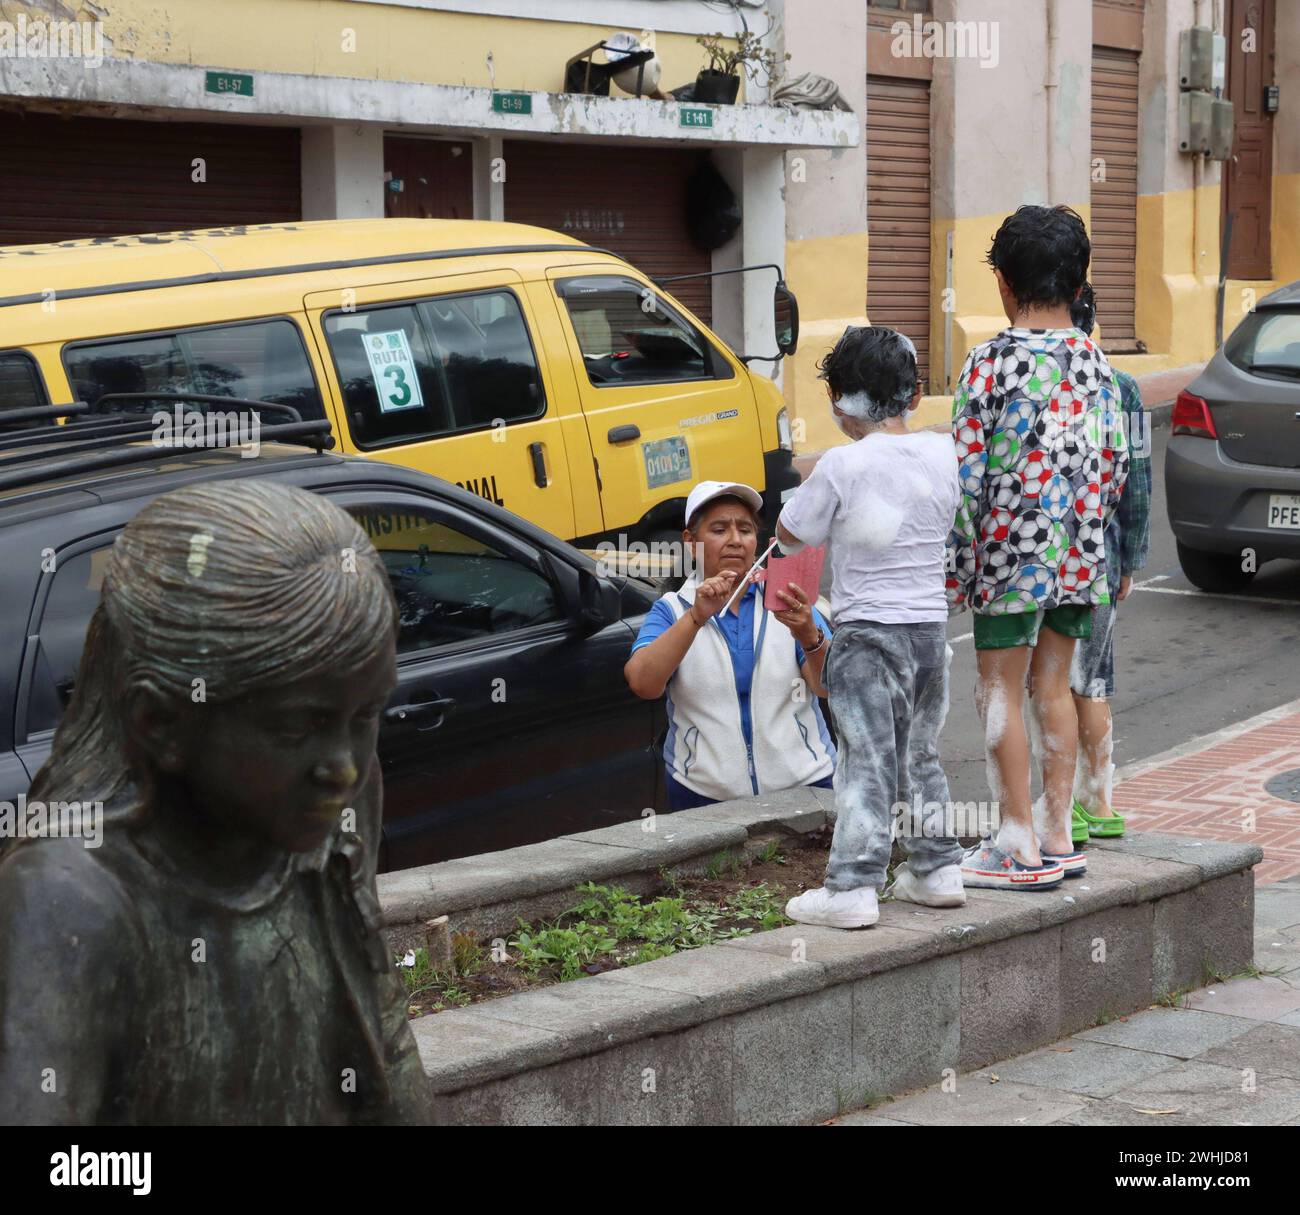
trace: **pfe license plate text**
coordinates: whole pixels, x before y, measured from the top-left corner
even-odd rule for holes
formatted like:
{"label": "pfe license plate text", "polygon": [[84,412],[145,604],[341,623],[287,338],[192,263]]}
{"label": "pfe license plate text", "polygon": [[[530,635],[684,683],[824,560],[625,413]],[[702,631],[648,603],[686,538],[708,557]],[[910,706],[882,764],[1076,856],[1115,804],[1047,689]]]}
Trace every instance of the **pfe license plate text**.
{"label": "pfe license plate text", "polygon": [[1268,524],[1269,528],[1300,529],[1300,495],[1278,494],[1271,494],[1269,499]]}

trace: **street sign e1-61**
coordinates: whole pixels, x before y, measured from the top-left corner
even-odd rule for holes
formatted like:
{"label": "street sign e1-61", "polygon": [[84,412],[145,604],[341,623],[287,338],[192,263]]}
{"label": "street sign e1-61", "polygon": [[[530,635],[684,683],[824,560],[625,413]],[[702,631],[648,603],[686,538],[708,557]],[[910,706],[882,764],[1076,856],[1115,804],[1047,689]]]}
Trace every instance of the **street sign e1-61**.
{"label": "street sign e1-61", "polygon": [[709,128],[713,127],[713,113],[711,109],[705,108],[692,108],[682,107],[679,112],[679,125],[683,127]]}

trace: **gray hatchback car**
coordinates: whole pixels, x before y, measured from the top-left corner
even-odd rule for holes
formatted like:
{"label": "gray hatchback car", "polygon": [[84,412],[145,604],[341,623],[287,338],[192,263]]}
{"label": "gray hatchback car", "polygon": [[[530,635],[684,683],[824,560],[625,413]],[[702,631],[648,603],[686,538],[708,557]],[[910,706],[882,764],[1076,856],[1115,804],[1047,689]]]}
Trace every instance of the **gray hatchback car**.
{"label": "gray hatchback car", "polygon": [[1172,431],[1165,468],[1168,513],[1183,573],[1199,588],[1212,591],[1239,590],[1249,583],[1260,563],[1277,558],[1300,558],[1300,281],[1269,294],[1246,316],[1196,379],[1178,397],[1171,416]]}

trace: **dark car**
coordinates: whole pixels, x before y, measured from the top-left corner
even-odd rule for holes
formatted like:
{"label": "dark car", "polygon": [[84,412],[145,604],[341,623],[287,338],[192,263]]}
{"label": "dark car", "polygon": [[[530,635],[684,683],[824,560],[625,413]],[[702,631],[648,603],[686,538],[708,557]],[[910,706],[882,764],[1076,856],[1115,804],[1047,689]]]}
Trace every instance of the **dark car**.
{"label": "dark car", "polygon": [[327,422],[264,426],[259,458],[243,459],[238,449],[161,449],[148,443],[147,419],[72,419],[55,433],[48,419],[10,416],[0,440],[0,800],[14,801],[44,760],[70,693],[109,547],[124,526],[153,496],[196,481],[267,476],[328,496],[362,522],[388,567],[401,612],[397,687],[381,728],[379,747],[385,783],[385,818],[381,865],[394,869],[523,844],[633,818],[663,802],[662,769],[654,746],[663,724],[662,704],[636,699],[621,675],[638,628],[657,592],[639,580],[603,575],[590,557],[513,514],[441,480],[399,466],[295,445],[329,438]]}
{"label": "dark car", "polygon": [[1270,293],[1245,317],[1200,374],[1177,399],[1171,417],[1172,432],[1165,464],[1168,511],[1182,569],[1192,583],[1207,591],[1239,590],[1249,583],[1260,564],[1275,558],[1300,558],[1300,282]]}

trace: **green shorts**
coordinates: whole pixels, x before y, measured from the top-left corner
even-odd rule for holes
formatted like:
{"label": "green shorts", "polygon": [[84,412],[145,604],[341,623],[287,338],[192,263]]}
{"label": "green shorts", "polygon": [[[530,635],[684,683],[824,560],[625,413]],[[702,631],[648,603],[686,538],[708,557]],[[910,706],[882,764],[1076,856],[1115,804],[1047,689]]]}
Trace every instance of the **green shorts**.
{"label": "green shorts", "polygon": [[996,615],[974,615],[974,645],[977,650],[1035,646],[1040,627],[1044,624],[1060,635],[1078,639],[1090,638],[1092,623],[1092,607],[1081,605],[1062,605],[1053,609]]}

